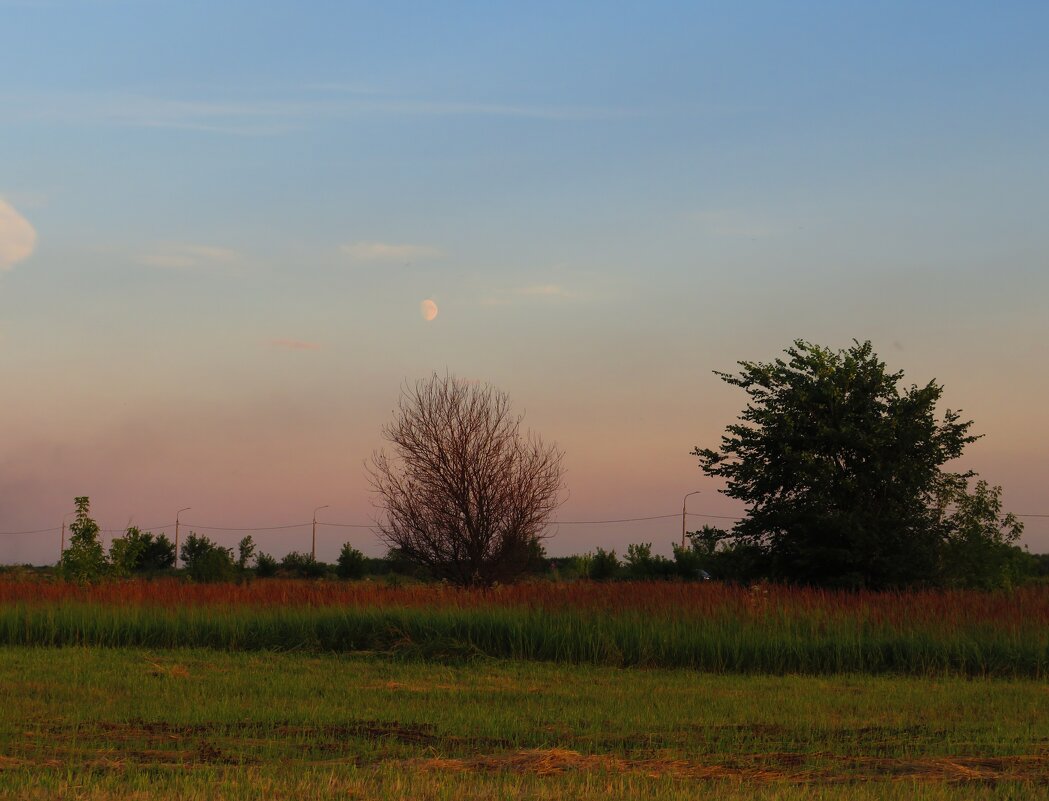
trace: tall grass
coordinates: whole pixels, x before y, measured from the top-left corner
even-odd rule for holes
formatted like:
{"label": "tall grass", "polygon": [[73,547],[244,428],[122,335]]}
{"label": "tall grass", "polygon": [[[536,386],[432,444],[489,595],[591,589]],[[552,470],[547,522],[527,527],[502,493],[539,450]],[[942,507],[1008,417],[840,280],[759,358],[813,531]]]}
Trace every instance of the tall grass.
{"label": "tall grass", "polygon": [[482,590],[465,590],[446,585],[424,584],[389,586],[373,582],[341,582],[270,579],[244,583],[199,584],[173,579],[112,581],[93,585],[54,581],[0,579],[0,607],[18,603],[37,604],[76,602],[131,607],[179,608],[205,606],[244,607],[254,609],[300,607],[355,607],[448,609],[509,608],[539,609],[550,612],[579,611],[613,614],[631,611],[653,616],[691,619],[724,616],[755,620],[783,616],[818,621],[846,620],[901,629],[929,624],[943,630],[970,629],[974,626],[1030,630],[1049,629],[1049,585],[1032,586],[1008,592],[952,591],[842,592],[771,585],[750,588],[716,583],[642,582],[593,583],[584,581],[561,583],[537,581]]}
{"label": "tall grass", "polygon": [[1049,588],[1032,588],[1009,593],[941,592],[847,594],[784,588],[753,589],[665,583],[520,585],[483,592],[428,586],[392,588],[366,584],[323,584],[287,581],[259,582],[249,585],[191,585],[175,581],[137,582],[84,587],[60,584],[0,583],[0,645],[200,647],[234,650],[386,651],[410,657],[459,658],[474,656],[636,666],[686,667],[713,672],[954,674],[1049,677]]}

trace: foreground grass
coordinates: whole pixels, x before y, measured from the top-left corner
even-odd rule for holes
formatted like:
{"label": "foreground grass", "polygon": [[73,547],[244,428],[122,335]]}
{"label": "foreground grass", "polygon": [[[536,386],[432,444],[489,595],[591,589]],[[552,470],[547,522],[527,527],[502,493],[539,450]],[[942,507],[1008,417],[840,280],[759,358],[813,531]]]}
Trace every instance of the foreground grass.
{"label": "foreground grass", "polygon": [[728,799],[1029,799],[1045,797],[1049,779],[1049,694],[1042,683],[1024,680],[915,679],[846,675],[832,677],[711,675],[679,670],[633,669],[477,660],[457,665],[353,656],[124,649],[44,648],[0,648],[0,685],[5,691],[0,720],[0,795],[22,798],[466,798],[693,798],[702,793]]}

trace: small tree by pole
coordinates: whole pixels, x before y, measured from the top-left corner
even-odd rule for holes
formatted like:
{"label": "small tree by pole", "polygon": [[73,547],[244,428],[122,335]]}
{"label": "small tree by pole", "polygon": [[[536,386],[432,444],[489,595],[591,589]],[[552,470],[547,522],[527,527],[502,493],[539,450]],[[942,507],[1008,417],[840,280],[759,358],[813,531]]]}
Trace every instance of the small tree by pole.
{"label": "small tree by pole", "polygon": [[70,533],[69,547],[63,551],[62,558],[59,565],[59,573],[66,579],[83,582],[97,581],[104,575],[108,566],[104,550],[100,540],[100,528],[96,521],[90,517],[90,502],[88,497],[81,496],[74,499],[76,517],[69,527]]}
{"label": "small tree by pole", "polygon": [[521,433],[521,417],[513,415],[507,394],[454,377],[434,375],[403,390],[394,421],[381,429],[392,450],[374,452],[366,468],[382,514],[378,524],[380,537],[403,556],[429,568],[434,575],[462,586],[485,586],[514,579],[525,570],[550,517],[562,501],[563,453],[531,432]]}

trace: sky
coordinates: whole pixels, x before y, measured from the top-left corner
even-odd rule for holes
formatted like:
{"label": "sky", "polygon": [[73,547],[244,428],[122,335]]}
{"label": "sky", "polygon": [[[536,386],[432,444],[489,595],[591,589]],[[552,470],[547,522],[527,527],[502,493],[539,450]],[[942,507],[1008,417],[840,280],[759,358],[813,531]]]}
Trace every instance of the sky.
{"label": "sky", "polygon": [[[1008,510],[1049,515],[1048,415],[1049,181],[1049,5],[1039,2],[460,3],[108,0],[0,0],[0,533],[0,562],[54,562],[59,552],[59,527],[75,496],[87,495],[103,528],[168,526],[182,507],[181,524],[231,546],[249,529],[318,520],[367,525],[376,514],[363,469],[405,383],[446,372],[505,390],[529,427],[565,450],[567,498],[547,551],[561,555],[649,540],[663,554],[680,535],[682,498],[688,492],[689,529],[741,514],[689,451],[714,445],[745,404],[744,394],[716,377],[742,360],[770,361],[798,337],[837,349],[864,339],[908,384],[941,383],[944,408],[961,409],[982,436],[955,465],[1002,486]],[[317,558],[332,560],[345,540],[371,555],[385,551],[368,529],[320,526]],[[273,555],[310,549],[309,525],[251,533]],[[1049,552],[1049,517],[1026,517],[1025,545]],[[572,522],[665,516],[655,520],[591,524]]]}

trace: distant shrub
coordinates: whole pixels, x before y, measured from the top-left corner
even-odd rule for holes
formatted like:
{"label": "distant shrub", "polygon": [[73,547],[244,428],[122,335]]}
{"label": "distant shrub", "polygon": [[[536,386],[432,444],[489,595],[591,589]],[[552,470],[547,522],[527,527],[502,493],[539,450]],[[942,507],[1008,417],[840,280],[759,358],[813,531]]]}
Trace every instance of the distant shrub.
{"label": "distant shrub", "polygon": [[300,578],[318,578],[324,576],[327,572],[327,564],[316,561],[312,555],[292,551],[281,560],[280,567],[282,571]]}
{"label": "distant shrub", "polygon": [[202,582],[211,582],[232,581],[236,576],[236,567],[231,550],[220,546],[205,536],[201,536],[191,532],[181,549],[180,555],[188,574],[192,580]]}
{"label": "distant shrub", "polygon": [[629,578],[641,580],[652,579],[666,579],[674,577],[677,573],[675,562],[660,555],[653,555],[651,551],[652,543],[629,544],[625,561],[626,572]]}
{"label": "distant shrub", "polygon": [[606,551],[599,546],[589,558],[588,577],[595,581],[604,581],[611,580],[617,577],[621,568],[619,560],[614,549]]}
{"label": "distant shrub", "polygon": [[256,557],[255,573],[257,577],[266,578],[274,577],[277,573],[279,568],[279,562],[272,556],[263,552],[259,552]]}
{"label": "distant shrub", "polygon": [[250,566],[250,562],[255,555],[256,551],[256,545],[251,535],[247,535],[238,542],[238,554],[237,565],[242,571],[247,570]]}
{"label": "distant shrub", "polygon": [[698,580],[704,577],[704,573],[711,575],[707,569],[707,559],[693,547],[682,547],[676,544],[672,545],[674,558],[672,563],[674,574],[683,580],[688,581]]}
{"label": "distant shrub", "polygon": [[175,549],[173,543],[163,534],[155,535],[150,532],[143,532],[135,526],[130,526],[122,537],[114,539],[110,544],[109,559],[113,574],[119,576],[152,572],[173,567],[175,559]]}
{"label": "distant shrub", "polygon": [[559,577],[565,580],[571,580],[589,577],[592,558],[592,553],[574,555],[557,560],[553,560],[554,564],[558,571]]}
{"label": "distant shrub", "polygon": [[359,579],[365,575],[367,561],[362,552],[351,546],[350,543],[345,543],[342,547],[336,563],[336,572],[339,577],[345,579]]}

